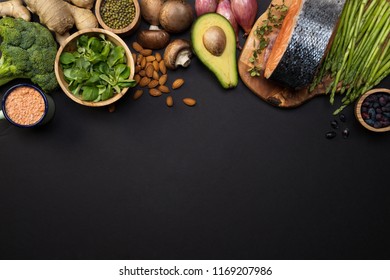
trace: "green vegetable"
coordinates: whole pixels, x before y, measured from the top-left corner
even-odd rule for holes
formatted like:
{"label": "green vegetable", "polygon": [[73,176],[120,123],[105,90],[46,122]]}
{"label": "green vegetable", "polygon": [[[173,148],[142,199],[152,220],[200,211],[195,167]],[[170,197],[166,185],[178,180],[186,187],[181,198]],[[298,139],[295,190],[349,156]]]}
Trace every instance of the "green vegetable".
{"label": "green vegetable", "polygon": [[366,0],[360,1],[348,0],[345,5],[335,37],[330,50],[325,59],[317,76],[310,89],[312,90],[324,79],[329,78],[333,81],[327,88],[326,93],[330,95],[330,101],[333,105],[335,94],[338,91],[344,95],[341,107],[333,113],[337,114],[367,91],[381,82],[390,72],[390,4],[388,0]]}
{"label": "green vegetable", "polygon": [[107,40],[103,34],[98,37],[89,37],[86,35],[81,35],[77,41],[77,51],[73,52],[63,52],[60,57],[60,61],[66,81],[69,83],[69,88],[73,94],[82,100],[96,102],[103,101],[113,97],[115,93],[120,93],[123,88],[136,86],[136,81],[129,79],[130,73],[130,68],[126,63],[125,49],[121,46],[115,46],[111,41]]}
{"label": "green vegetable", "polygon": [[54,71],[54,63],[57,50],[57,45],[50,31],[38,23],[28,22],[21,19],[16,19],[9,17],[0,18],[0,36],[2,41],[0,45],[0,51],[2,54],[0,60],[0,86],[18,78],[24,78],[29,79],[34,83],[41,87],[45,92],[49,92],[55,89],[58,85]]}

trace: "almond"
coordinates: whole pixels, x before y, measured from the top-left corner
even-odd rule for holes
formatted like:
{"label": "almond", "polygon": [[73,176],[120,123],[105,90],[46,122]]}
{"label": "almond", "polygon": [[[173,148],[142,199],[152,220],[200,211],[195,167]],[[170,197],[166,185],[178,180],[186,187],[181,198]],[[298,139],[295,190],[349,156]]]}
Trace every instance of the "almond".
{"label": "almond", "polygon": [[137,65],[140,65],[143,58],[143,55],[139,54],[137,57],[136,62]]}
{"label": "almond", "polygon": [[164,85],[160,85],[159,87],[158,85],[158,89],[162,92],[165,93],[169,93],[170,91],[168,87]]}
{"label": "almond", "polygon": [[184,83],[184,79],[176,79],[172,84],[172,89],[177,89],[181,87]]}
{"label": "almond", "polygon": [[157,71],[155,71],[157,70],[153,71],[153,76],[152,74],[153,79],[158,81],[160,77]]}
{"label": "almond", "polygon": [[138,42],[137,42],[133,42],[132,45],[133,49],[138,52],[139,52],[144,49],[143,48]]}
{"label": "almond", "polygon": [[135,53],[132,53],[132,57],[134,62],[136,62],[137,56]]}
{"label": "almond", "polygon": [[166,74],[167,72],[167,70],[165,64],[163,60],[162,59],[159,63],[159,69],[162,74]]}
{"label": "almond", "polygon": [[155,60],[155,56],[151,55],[150,55],[146,57],[146,60],[149,62],[151,62]]}
{"label": "almond", "polygon": [[139,85],[140,87],[144,87],[148,85],[149,84],[151,79],[147,77],[144,77],[140,80]]}
{"label": "almond", "polygon": [[136,65],[135,68],[135,73],[139,73],[141,69],[141,66],[140,65]]}
{"label": "almond", "polygon": [[164,85],[166,83],[168,76],[167,78],[167,74],[163,74],[165,75],[160,76],[159,80],[159,84],[162,85]]}
{"label": "almond", "polygon": [[142,77],[145,77],[146,75],[146,71],[145,70],[141,70],[137,73]]}
{"label": "almond", "polygon": [[152,96],[157,97],[162,95],[162,92],[157,89],[153,88],[152,87],[149,91],[149,94]]}
{"label": "almond", "polygon": [[137,100],[138,99],[142,96],[143,92],[143,90],[139,89],[137,90],[136,90],[133,96],[133,100]]}
{"label": "almond", "polygon": [[155,71],[159,71],[159,64],[157,60],[155,60],[151,63],[153,63],[153,66]]}
{"label": "almond", "polygon": [[140,61],[141,68],[145,68],[146,64],[146,62],[147,62],[145,57],[142,57],[141,62]]}
{"label": "almond", "polygon": [[146,57],[151,55],[152,54],[152,50],[150,49],[142,49],[140,52],[142,55]]}
{"label": "almond", "polygon": [[157,52],[156,54],[155,52],[156,61],[159,62],[163,59],[162,58],[161,54]]}
{"label": "almond", "polygon": [[111,113],[113,113],[114,112],[116,108],[115,104],[110,104],[108,107],[108,111]]}
{"label": "almond", "polygon": [[137,73],[134,77],[134,79],[138,85],[139,81],[140,83],[141,78],[142,77],[138,74]]}
{"label": "almond", "polygon": [[184,98],[183,101],[183,103],[187,105],[188,106],[195,106],[196,104],[196,100],[191,98]]}
{"label": "almond", "polygon": [[149,88],[154,88],[158,85],[158,81],[156,80],[151,80],[148,85]]}
{"label": "almond", "polygon": [[146,71],[146,76],[151,78],[153,75],[154,69],[152,64],[149,64],[146,68],[145,73]]}
{"label": "almond", "polygon": [[173,105],[173,100],[172,96],[167,96],[166,100],[166,104],[168,107],[172,107]]}

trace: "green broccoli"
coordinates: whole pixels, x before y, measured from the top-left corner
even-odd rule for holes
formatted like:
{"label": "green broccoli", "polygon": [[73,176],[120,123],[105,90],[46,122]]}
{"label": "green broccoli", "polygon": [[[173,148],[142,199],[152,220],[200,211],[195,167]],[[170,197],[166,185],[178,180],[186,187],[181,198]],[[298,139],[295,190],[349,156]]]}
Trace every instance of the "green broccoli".
{"label": "green broccoli", "polygon": [[1,39],[0,50],[1,54],[0,63],[0,86],[5,84],[17,78],[24,78],[29,79],[35,84],[41,87],[45,92],[49,92],[55,89],[58,85],[54,71],[54,65],[57,49],[57,45],[50,31],[46,28],[38,23],[28,22],[22,19],[16,19],[9,17],[0,18],[0,35]]}

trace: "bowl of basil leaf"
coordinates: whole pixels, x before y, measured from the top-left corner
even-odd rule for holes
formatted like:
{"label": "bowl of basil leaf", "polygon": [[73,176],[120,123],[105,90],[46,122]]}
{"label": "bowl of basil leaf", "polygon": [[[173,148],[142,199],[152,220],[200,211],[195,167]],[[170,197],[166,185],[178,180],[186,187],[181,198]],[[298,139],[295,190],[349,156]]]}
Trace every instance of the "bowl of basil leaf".
{"label": "bowl of basil leaf", "polygon": [[134,78],[134,62],[132,54],[125,42],[117,35],[110,31],[98,28],[91,28],[78,31],[71,35],[60,47],[57,53],[55,63],[55,71],[56,77],[60,86],[66,95],[74,101],[80,104],[93,107],[104,106],[111,104],[119,99],[132,87],[136,85]]}

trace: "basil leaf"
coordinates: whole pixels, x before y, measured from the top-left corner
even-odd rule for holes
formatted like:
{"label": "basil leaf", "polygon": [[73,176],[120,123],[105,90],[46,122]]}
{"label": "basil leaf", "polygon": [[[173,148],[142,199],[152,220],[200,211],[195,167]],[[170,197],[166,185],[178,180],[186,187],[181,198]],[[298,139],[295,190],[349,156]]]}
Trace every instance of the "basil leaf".
{"label": "basil leaf", "polygon": [[95,68],[94,66],[94,71],[99,72],[99,73],[109,75],[109,68],[106,62],[99,62],[96,66]]}
{"label": "basil leaf", "polygon": [[60,63],[67,65],[72,63],[75,62],[76,58],[75,57],[72,53],[66,52],[65,52],[60,55]]}
{"label": "basil leaf", "polygon": [[88,69],[90,67],[91,63],[83,56],[79,58],[75,61],[75,67],[77,68],[84,69]]}
{"label": "basil leaf", "polygon": [[108,57],[107,62],[107,63],[109,67],[113,67],[118,61],[122,61],[122,60],[124,57],[125,53],[124,48],[120,46],[117,46],[112,49],[111,50]]}
{"label": "basil leaf", "polygon": [[126,65],[126,67],[124,71],[120,74],[119,78],[121,79],[125,79],[129,78],[130,74],[130,67]]}
{"label": "basil leaf", "polygon": [[82,37],[81,35],[77,41],[77,46],[82,48],[86,48],[88,46],[88,42],[89,38],[87,35],[82,35]]}
{"label": "basil leaf", "polygon": [[77,95],[75,96],[79,95],[82,85],[80,84],[74,84],[69,86],[69,90],[75,95]]}
{"label": "basil leaf", "polygon": [[107,82],[107,83],[111,85],[115,85],[116,82],[110,77],[104,74],[100,74],[102,75],[99,75],[100,79],[101,79]]}
{"label": "basil leaf", "polygon": [[103,101],[108,99],[112,97],[113,96],[113,92],[111,87],[109,84],[108,86],[101,89],[99,89],[99,93],[101,94],[101,100]]}
{"label": "basil leaf", "polygon": [[99,73],[95,72],[92,72],[88,80],[85,81],[85,85],[93,85],[97,84],[100,80],[100,76]]}
{"label": "basil leaf", "polygon": [[125,70],[127,66],[124,64],[118,64],[114,66],[114,74],[116,77],[120,77],[121,73]]}
{"label": "basil leaf", "polygon": [[91,86],[83,86],[82,89],[82,99],[86,101],[92,101],[96,99],[98,97],[99,93],[99,89],[97,87]]}
{"label": "basil leaf", "polygon": [[96,37],[90,37],[88,41],[88,46],[87,44],[88,49],[96,53],[100,53],[103,47],[103,42],[102,44],[101,40]]}
{"label": "basil leaf", "polygon": [[118,86],[122,88],[131,87],[132,87],[136,86],[136,82],[135,80],[131,80],[129,81],[125,81],[121,82],[121,81],[118,82]]}

